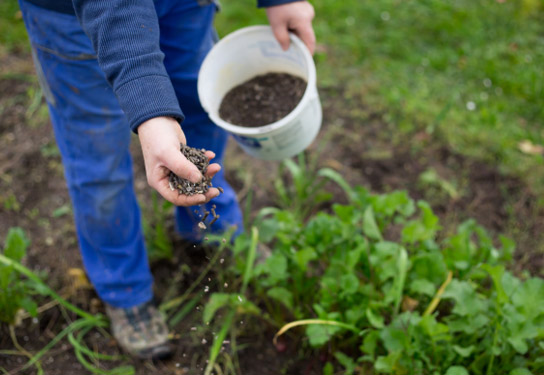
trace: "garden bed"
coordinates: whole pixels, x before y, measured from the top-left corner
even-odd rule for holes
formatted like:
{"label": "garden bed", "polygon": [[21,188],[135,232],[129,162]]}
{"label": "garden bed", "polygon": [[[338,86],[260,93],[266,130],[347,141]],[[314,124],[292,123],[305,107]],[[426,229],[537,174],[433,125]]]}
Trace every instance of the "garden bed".
{"label": "garden bed", "polygon": [[[346,179],[351,186],[364,186],[377,193],[406,190],[412,198],[428,200],[444,226],[439,236],[451,235],[461,222],[473,217],[493,235],[504,233],[518,243],[511,270],[519,276],[524,272],[543,277],[544,213],[534,206],[535,198],[520,180],[503,175],[493,166],[455,154],[425,133],[417,133],[402,142],[391,142],[394,126],[383,119],[384,114],[366,107],[364,98],[351,95],[339,87],[321,91],[325,117],[322,133],[306,155],[307,163],[334,170]],[[80,288],[74,291],[74,280],[68,269],[81,267],[67,190],[62,175],[62,167],[28,56],[24,55],[3,57],[0,65],[16,60],[11,73],[0,78],[0,105],[2,120],[0,127],[0,192],[0,238],[5,238],[9,227],[21,226],[32,241],[24,262],[32,270],[46,274],[46,283],[62,295],[70,295],[70,300],[88,312],[104,312],[92,291]],[[325,347],[317,351],[306,351],[304,334],[288,334],[283,343],[287,348],[274,346],[271,339],[278,328],[252,318],[234,323],[239,334],[237,359],[243,374],[322,374],[322,368],[334,355]],[[176,352],[172,360],[159,364],[128,360],[99,364],[105,368],[125,364],[134,365],[136,373],[175,374],[202,374],[214,336],[211,328],[202,323],[204,298],[197,302],[193,310],[173,328]],[[228,180],[236,187],[243,206],[251,199],[248,223],[252,223],[260,208],[277,205],[275,182],[280,174],[288,185],[292,177],[274,163],[253,160],[231,143],[225,165]],[[152,265],[159,299],[181,295],[201,273],[213,256],[213,251],[186,246],[172,231],[171,218],[167,217],[164,223],[168,236],[173,242],[173,262],[162,260]],[[26,319],[16,330],[18,340],[29,352],[36,352],[60,332],[74,316],[55,305],[38,316],[38,320]],[[46,374],[81,374],[84,370],[67,340],[63,339],[43,358],[42,365]],[[148,207],[152,206],[151,192],[147,185],[136,137],[133,147],[135,158],[135,185],[140,199]],[[209,293],[226,288],[224,267],[219,262],[195,289],[203,291],[207,285]],[[94,331],[87,336],[87,346],[114,355],[119,351],[112,339]],[[316,206],[308,214],[331,211],[331,202],[347,203],[344,191],[330,182],[324,189],[334,195],[332,200]],[[0,355],[0,367],[9,372],[16,371],[27,359],[18,355]],[[1,328],[0,345],[1,350],[14,350],[7,328],[4,324]],[[392,241],[401,235],[392,228],[387,235]],[[239,285],[233,279],[232,292]],[[230,356],[228,343],[223,351]],[[143,213],[151,217],[150,208]],[[33,368],[23,373],[36,373]],[[175,289],[169,289],[175,279]]]}

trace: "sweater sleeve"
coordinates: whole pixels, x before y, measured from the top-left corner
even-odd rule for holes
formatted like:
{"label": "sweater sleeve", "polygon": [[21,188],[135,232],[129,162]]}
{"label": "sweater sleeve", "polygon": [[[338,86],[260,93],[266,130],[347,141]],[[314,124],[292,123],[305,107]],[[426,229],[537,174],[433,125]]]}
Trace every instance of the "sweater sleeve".
{"label": "sweater sleeve", "polygon": [[73,0],[75,11],[84,31],[90,38],[97,55],[98,62],[113,89],[133,131],[137,133],[137,128],[142,122],[158,116],[171,116],[182,122],[184,116],[181,110],[171,82],[163,63],[164,55],[160,50],[158,17],[152,0]]}
{"label": "sweater sleeve", "polygon": [[258,7],[262,8],[263,7],[267,7],[285,4],[298,1],[303,1],[301,0],[257,0],[257,3]]}

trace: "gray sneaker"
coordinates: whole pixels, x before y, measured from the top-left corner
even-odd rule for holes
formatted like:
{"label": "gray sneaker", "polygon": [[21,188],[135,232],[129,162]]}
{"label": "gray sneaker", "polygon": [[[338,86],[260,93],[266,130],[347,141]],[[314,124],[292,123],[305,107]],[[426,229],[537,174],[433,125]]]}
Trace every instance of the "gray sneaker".
{"label": "gray sneaker", "polygon": [[158,309],[154,306],[152,302],[147,303],[129,308],[118,308],[106,305],[106,312],[110,319],[113,334],[120,346],[132,356],[142,359],[164,359],[172,355],[172,349],[169,344],[168,339],[168,329],[164,318]]}

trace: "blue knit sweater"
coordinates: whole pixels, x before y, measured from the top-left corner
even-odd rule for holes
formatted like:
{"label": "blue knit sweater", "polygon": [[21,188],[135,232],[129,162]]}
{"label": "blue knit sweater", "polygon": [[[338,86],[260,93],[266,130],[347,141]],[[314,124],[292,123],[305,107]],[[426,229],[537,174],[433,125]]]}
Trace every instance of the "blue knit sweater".
{"label": "blue knit sweater", "polygon": [[[24,0],[47,9],[77,15],[85,32],[90,38],[97,55],[98,62],[112,87],[128,119],[131,129],[136,133],[138,125],[154,117],[165,116],[175,117],[180,123],[184,118],[175,94],[174,89],[163,64],[164,55],[159,47],[159,27],[154,2],[158,0]],[[273,6],[300,0],[256,0],[259,7]],[[146,29],[140,26],[147,25]]]}

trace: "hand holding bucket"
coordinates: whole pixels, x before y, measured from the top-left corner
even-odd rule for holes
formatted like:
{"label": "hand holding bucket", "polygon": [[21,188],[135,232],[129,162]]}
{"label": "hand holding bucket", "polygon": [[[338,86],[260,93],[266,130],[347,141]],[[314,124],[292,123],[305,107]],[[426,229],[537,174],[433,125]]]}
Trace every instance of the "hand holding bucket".
{"label": "hand holding bucket", "polygon": [[[280,160],[294,156],[309,146],[318,134],[322,120],[322,111],[316,84],[316,71],[312,56],[302,41],[296,35],[291,34],[291,46],[287,51],[283,51],[273,34],[270,26],[254,26],[241,29],[227,36],[214,46],[202,64],[198,79],[198,91],[201,104],[213,122],[233,135],[244,151],[250,155],[265,160]],[[300,77],[307,81],[307,86],[302,98],[296,107],[285,117],[273,123],[258,127],[244,127],[229,123],[220,118],[219,113],[221,102],[226,93],[234,87],[256,76],[271,73],[285,73]]]}

